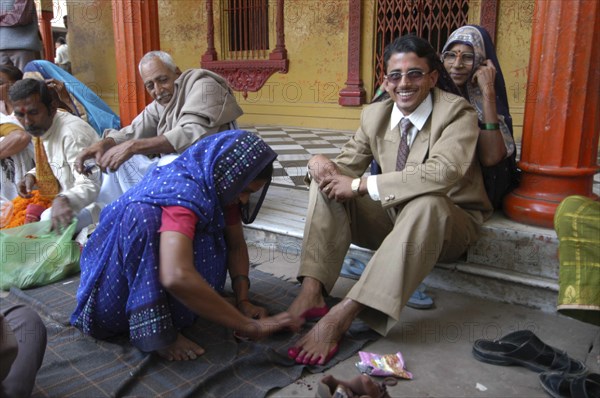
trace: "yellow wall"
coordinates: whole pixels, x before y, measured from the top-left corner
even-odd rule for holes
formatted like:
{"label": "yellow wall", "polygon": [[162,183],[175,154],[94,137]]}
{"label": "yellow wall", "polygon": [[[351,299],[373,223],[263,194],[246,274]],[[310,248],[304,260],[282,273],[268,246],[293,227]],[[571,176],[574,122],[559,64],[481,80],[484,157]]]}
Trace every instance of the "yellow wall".
{"label": "yellow wall", "polygon": [[69,20],[69,28],[67,38],[74,75],[102,98],[112,109],[118,113],[118,101],[113,29],[112,22],[112,11],[111,2],[107,0],[90,1],[84,2],[67,0],[67,12]]}
{"label": "yellow wall", "polygon": [[357,127],[360,108],[346,108],[338,105],[339,91],[344,88],[347,76],[348,24],[349,7],[347,0],[330,0],[326,1],[304,0],[287,0],[285,8],[285,39],[289,62],[289,70],[287,74],[274,74],[263,89],[258,92],[249,94],[247,99],[238,98],[245,112],[244,116],[240,119],[241,124],[261,124],[353,130]]}
{"label": "yellow wall", "polygon": [[158,0],[159,14],[160,42],[161,49],[171,54],[177,63],[181,70],[199,67],[202,54],[206,51],[206,12],[205,1],[191,0]]}
{"label": "yellow wall", "polygon": [[499,0],[500,9],[498,17],[496,49],[505,79],[509,104],[514,126],[515,139],[520,141],[522,134],[523,119],[525,104],[525,96],[527,84],[532,24],[534,16],[534,0]]}
{"label": "yellow wall", "polygon": [[[496,51],[505,81],[510,110],[513,121],[515,140],[520,141],[522,134],[523,119],[527,78],[527,69],[529,62],[529,57],[531,30],[533,18],[534,0],[499,0],[496,31]],[[479,24],[480,0],[470,1],[469,18],[470,23]]]}
{"label": "yellow wall", "polygon": [[[345,85],[347,76],[348,0],[285,0],[285,38],[289,61],[288,74],[275,73],[260,91],[248,94],[246,99],[239,93],[235,94],[246,114],[240,120],[241,125],[275,125],[350,130],[356,130],[361,107],[342,107],[338,105],[338,93]],[[88,84],[114,109],[118,110],[111,2],[106,0],[84,2],[68,1],[70,24],[69,42],[74,72],[79,79]],[[521,135],[534,0],[499,0],[497,35],[497,51],[504,74],[517,138]],[[200,58],[206,50],[205,3],[195,0],[159,0],[159,20],[161,48],[171,53],[182,70],[200,66]],[[369,100],[373,94],[372,80],[373,72],[373,41],[375,0],[362,0],[361,73]],[[470,7],[469,20],[473,23],[479,23],[479,0],[473,0]],[[215,32],[219,32],[219,0],[215,0]],[[274,19],[275,1],[272,0],[270,17]],[[216,33],[215,38],[218,47],[220,37]]]}

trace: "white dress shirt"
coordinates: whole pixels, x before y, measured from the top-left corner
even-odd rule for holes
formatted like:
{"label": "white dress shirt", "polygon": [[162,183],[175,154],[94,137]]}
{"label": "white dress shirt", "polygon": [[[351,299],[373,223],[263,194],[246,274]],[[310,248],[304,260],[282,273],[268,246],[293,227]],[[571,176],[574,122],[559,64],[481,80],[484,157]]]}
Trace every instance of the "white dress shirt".
{"label": "white dress shirt", "polygon": [[[399,108],[394,104],[390,118],[390,130],[397,129],[400,135],[398,126],[401,120],[405,117],[409,119],[412,124],[411,128],[409,130],[408,141],[409,149],[419,132],[423,127],[432,113],[433,107],[431,92],[422,103],[416,108],[414,112],[407,116],[404,116]],[[379,193],[377,186],[377,175],[372,175],[367,178],[367,189],[370,197],[374,200],[378,201],[380,200]]]}

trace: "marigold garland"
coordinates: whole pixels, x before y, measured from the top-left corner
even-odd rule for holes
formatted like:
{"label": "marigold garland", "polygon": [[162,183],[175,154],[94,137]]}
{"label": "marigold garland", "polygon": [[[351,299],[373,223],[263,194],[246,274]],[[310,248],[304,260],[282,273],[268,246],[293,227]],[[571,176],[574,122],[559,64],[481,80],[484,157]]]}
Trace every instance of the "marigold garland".
{"label": "marigold garland", "polygon": [[36,204],[42,206],[46,209],[52,206],[52,199],[40,195],[38,190],[33,190],[31,198],[23,198],[19,196],[12,200],[13,206],[13,214],[9,223],[2,229],[6,229],[15,227],[23,225],[25,221],[26,209],[29,204]]}

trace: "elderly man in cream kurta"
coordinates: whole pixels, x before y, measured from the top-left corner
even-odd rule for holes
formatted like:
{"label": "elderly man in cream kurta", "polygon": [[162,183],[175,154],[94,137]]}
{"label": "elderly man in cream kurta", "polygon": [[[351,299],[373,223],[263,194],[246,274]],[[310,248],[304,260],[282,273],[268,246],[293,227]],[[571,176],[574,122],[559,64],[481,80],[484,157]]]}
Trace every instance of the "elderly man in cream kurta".
{"label": "elderly man in cream kurta", "polygon": [[110,203],[141,179],[145,173],[159,161],[158,155],[179,154],[195,142],[203,137],[236,127],[236,119],[243,113],[225,79],[215,73],[202,69],[191,69],[181,73],[169,54],[161,51],[148,52],[140,61],[139,71],[147,91],[154,100],[127,126],[120,130],[106,129],[102,140],[82,153],[77,159],[77,168],[83,172],[85,168],[84,163],[89,159],[95,159],[96,164],[108,172],[104,179],[101,193],[98,202]]}
{"label": "elderly man in cream kurta", "polygon": [[[430,271],[436,262],[457,259],[476,238],[479,226],[492,211],[485,192],[479,165],[475,157],[478,134],[477,115],[466,100],[435,87],[443,68],[433,48],[425,41],[414,36],[403,36],[387,47],[384,56],[387,74],[385,83],[391,99],[365,107],[362,113],[360,127],[333,162],[322,156],[315,156],[309,162],[309,171],[312,178],[299,274],[302,285],[301,292],[289,308],[290,314],[309,317],[327,312],[323,295],[331,290],[338,276],[350,242],[375,251],[363,274],[345,298],[325,314],[314,327],[289,350],[289,355],[301,364],[325,364],[337,351],[338,344],[354,319],[359,316],[380,334],[386,334],[400,319],[401,310],[415,289]],[[404,118],[411,122],[407,131],[409,151],[405,166],[397,166],[401,137],[399,126]],[[382,175],[360,177],[374,158],[381,167]]]}

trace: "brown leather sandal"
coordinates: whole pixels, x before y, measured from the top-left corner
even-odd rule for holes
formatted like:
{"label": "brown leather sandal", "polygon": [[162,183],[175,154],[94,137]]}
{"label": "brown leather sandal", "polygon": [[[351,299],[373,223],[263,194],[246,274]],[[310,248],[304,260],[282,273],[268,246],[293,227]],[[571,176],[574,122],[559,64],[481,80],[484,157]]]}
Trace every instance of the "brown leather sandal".
{"label": "brown leather sandal", "polygon": [[338,380],[331,375],[325,375],[320,381],[317,390],[316,398],[390,398],[384,383],[378,383],[374,381],[368,376],[363,374],[355,377],[347,381],[342,380]]}

